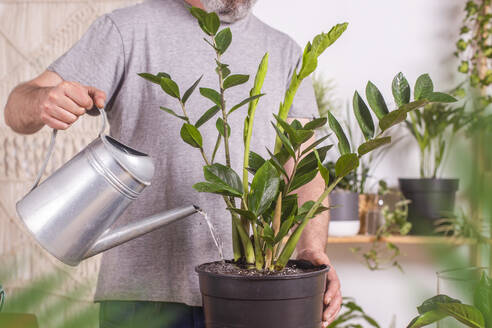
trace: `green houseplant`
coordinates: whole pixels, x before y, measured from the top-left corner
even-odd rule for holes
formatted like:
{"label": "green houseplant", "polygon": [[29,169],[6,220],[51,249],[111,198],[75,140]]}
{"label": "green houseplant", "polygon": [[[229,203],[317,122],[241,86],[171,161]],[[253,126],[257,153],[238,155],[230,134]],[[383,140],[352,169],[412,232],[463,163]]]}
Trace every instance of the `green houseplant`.
{"label": "green houseplant", "polygon": [[0,286],[0,327],[9,328],[21,327],[30,328],[38,328],[37,320],[35,316],[31,314],[17,313],[1,313],[5,303],[6,294],[1,284]]}
{"label": "green houseplant", "polygon": [[[200,94],[214,104],[194,124],[187,114],[186,103],[200,82],[200,78],[183,93],[168,73],[140,73],[141,77],[160,86],[165,93],[176,99],[182,113],[168,108],[161,109],[183,121],[180,135],[186,143],[200,151],[204,161],[204,181],[193,186],[196,190],[220,195],[231,214],[234,261],[208,263],[197,267],[205,311],[206,321],[209,326],[299,327],[304,326],[320,326],[323,303],[319,290],[324,288],[326,267],[316,267],[301,261],[289,261],[309,220],[328,209],[321,204],[340,181],[358,167],[360,157],[392,141],[386,130],[406,119],[407,113],[423,106],[432,100],[424,99],[402,105],[399,109],[390,112],[376,87],[371,96],[378,100],[370,107],[380,122],[378,134],[371,112],[362,99],[354,107],[354,113],[366,140],[358,147],[352,149],[340,124],[330,112],[327,118],[316,118],[304,124],[296,120],[290,123],[286,121],[296,93],[302,81],[316,69],[319,56],[342,35],[348,24],[338,24],[327,33],[320,33],[305,47],[301,64],[294,72],[287,91],[271,126],[277,134],[274,146],[269,152],[270,158],[266,159],[250,150],[255,113],[267,71],[268,53],[260,62],[253,87],[243,101],[231,107],[226,106],[224,90],[246,83],[250,76],[232,73],[228,65],[222,62],[222,56],[231,43],[232,36],[229,28],[220,29],[220,21],[215,13],[209,13],[197,8],[190,8],[191,13],[207,36],[205,40],[214,50],[219,89],[199,88]],[[229,138],[232,132],[228,122],[229,115],[246,106],[243,135],[244,155],[242,174],[236,173],[231,166]],[[317,129],[328,123],[337,136],[340,155],[335,164],[336,178],[330,179],[328,170],[323,164],[327,152],[333,145],[320,146],[328,135],[308,144]],[[319,173],[326,185],[317,199],[298,204],[296,190],[314,179]],[[205,153],[199,127],[218,114],[216,147],[211,156]],[[225,164],[216,163],[215,153],[222,142],[225,152]],[[290,160],[293,164],[292,172],[287,172],[283,165]]]}

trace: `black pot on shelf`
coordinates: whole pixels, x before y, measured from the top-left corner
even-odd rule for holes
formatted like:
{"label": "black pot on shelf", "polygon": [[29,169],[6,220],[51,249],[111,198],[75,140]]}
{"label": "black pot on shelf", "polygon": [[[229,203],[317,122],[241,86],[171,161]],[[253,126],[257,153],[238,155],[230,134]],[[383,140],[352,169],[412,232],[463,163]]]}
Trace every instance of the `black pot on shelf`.
{"label": "black pot on shelf", "polygon": [[[315,271],[291,275],[275,275],[256,277],[215,273],[207,272],[204,268],[205,264],[197,267],[204,308],[206,328],[270,328],[274,327],[291,328],[318,328],[322,327],[323,296],[326,284],[326,274],[330,268],[322,266]],[[300,264],[305,261],[290,261]]]}
{"label": "black pot on shelf", "polygon": [[359,193],[341,189],[336,189],[329,194],[330,202],[330,206],[334,206],[330,210],[330,217],[329,236],[350,236],[357,235],[360,229],[359,208]]}
{"label": "black pot on shelf", "polygon": [[459,179],[399,179],[399,183],[401,191],[405,198],[410,200],[408,217],[408,221],[412,223],[413,227],[411,233],[415,235],[429,235],[433,234],[434,226],[435,221],[443,217],[444,214],[453,212],[455,204],[455,196],[458,189]]}

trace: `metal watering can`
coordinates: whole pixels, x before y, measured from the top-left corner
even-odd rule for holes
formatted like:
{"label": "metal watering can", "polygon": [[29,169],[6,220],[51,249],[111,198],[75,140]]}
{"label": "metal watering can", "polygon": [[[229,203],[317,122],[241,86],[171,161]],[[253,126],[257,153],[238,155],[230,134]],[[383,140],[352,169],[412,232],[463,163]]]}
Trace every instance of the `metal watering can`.
{"label": "metal watering can", "polygon": [[61,261],[69,265],[76,266],[83,260],[154,230],[174,221],[196,213],[199,209],[194,205],[159,213],[117,229],[109,229],[128,206],[150,183],[154,173],[154,164],[152,158],[119,142],[110,136],[103,134],[107,123],[105,111],[100,109],[103,123],[98,137],[79,153],[40,184],[39,183],[54,148],[57,130],[53,130],[51,141],[46,158],[30,192],[19,201],[16,206],[18,215],[41,246]]}

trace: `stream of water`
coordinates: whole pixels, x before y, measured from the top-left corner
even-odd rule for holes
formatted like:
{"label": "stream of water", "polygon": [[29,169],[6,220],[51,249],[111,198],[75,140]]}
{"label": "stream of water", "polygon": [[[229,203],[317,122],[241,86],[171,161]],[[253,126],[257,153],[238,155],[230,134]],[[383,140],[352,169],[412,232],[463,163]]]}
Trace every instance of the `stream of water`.
{"label": "stream of water", "polygon": [[201,210],[197,212],[202,215],[206,222],[210,231],[212,238],[213,239],[216,246],[217,247],[220,258],[221,261],[224,262],[223,248],[223,244],[221,239],[218,233],[210,219],[208,215],[208,214]]}

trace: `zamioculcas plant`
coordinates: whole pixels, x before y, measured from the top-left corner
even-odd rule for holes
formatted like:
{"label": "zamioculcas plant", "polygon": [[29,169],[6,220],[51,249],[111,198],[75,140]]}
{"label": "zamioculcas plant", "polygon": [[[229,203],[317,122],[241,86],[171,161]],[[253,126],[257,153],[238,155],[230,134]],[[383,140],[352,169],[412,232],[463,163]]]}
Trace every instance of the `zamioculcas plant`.
{"label": "zamioculcas plant", "polygon": [[[181,136],[186,143],[200,151],[206,165],[203,169],[205,181],[194,184],[195,190],[221,195],[232,217],[234,261],[247,264],[259,270],[276,271],[283,270],[291,256],[308,221],[327,209],[321,204],[340,181],[358,167],[360,158],[381,146],[390,143],[391,139],[387,132],[393,126],[404,121],[408,113],[433,101],[441,101],[433,97],[422,97],[412,103],[402,102],[397,110],[390,111],[378,89],[374,86],[368,93],[370,107],[378,122],[373,117],[369,108],[359,94],[355,93],[353,111],[365,139],[361,145],[350,145],[345,133],[336,118],[329,112],[327,118],[316,118],[303,125],[298,121],[286,122],[297,91],[303,80],[316,70],[319,56],[340,37],[347,27],[347,23],[335,25],[328,33],[320,33],[305,47],[301,64],[294,72],[286,93],[272,124],[277,136],[273,148],[269,150],[269,159],[249,150],[254,128],[254,118],[258,103],[263,95],[261,89],[267,72],[268,54],[260,61],[253,87],[243,101],[231,107],[226,106],[225,90],[248,82],[249,76],[240,74],[232,74],[228,65],[221,58],[231,43],[232,36],[229,27],[219,31],[220,21],[215,13],[209,13],[197,8],[191,8],[190,12],[198,21],[201,28],[208,36],[205,40],[215,53],[216,71],[218,78],[218,89],[200,88],[200,94],[212,102],[212,106],[194,123],[187,114],[186,102],[199,84],[200,78],[183,93],[168,73],[151,74],[142,72],[140,76],[160,86],[164,92],[178,101],[182,113],[166,108],[161,109],[183,121]],[[232,131],[228,123],[229,116],[243,107],[247,107],[244,122],[243,138],[244,150],[243,170],[240,175],[231,168],[229,137]],[[327,169],[323,164],[326,155],[333,145],[320,146],[329,136],[324,136],[309,144],[316,130],[324,126],[327,122],[337,137],[340,156],[335,163],[335,177],[331,178]],[[299,205],[296,190],[314,179],[320,173],[325,183],[324,191],[315,199]],[[210,156],[204,152],[203,143],[209,141],[202,138],[199,127],[216,116],[217,138],[215,142],[215,149]],[[215,153],[222,142],[225,152],[225,163],[217,163]],[[283,167],[289,159],[293,164],[293,169],[289,172]]]}

